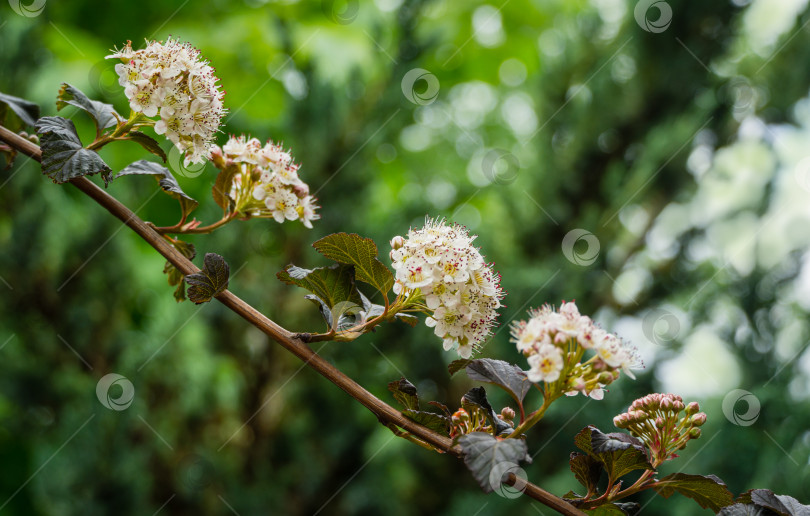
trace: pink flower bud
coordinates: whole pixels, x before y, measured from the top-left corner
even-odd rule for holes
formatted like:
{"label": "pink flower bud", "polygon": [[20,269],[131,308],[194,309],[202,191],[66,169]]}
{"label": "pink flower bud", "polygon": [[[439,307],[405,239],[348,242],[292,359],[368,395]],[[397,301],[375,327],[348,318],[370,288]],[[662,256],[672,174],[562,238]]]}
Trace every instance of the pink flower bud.
{"label": "pink flower bud", "polygon": [[401,236],[395,236],[395,237],[391,239],[390,244],[393,250],[396,250],[402,248],[405,244],[405,239]]}
{"label": "pink flower bud", "polygon": [[695,427],[697,427],[701,426],[705,423],[707,419],[707,415],[706,414],[701,412],[696,414],[692,416],[691,420],[691,424]]}
{"label": "pink flower bud", "polygon": [[309,185],[305,183],[298,183],[293,186],[293,190],[297,197],[302,198],[306,197],[309,193]]}
{"label": "pink flower bud", "polygon": [[666,423],[665,422],[663,418],[659,416],[660,417],[656,418],[655,424],[656,428],[662,429],[663,428],[664,428]]}
{"label": "pink flower bud", "polygon": [[689,415],[695,414],[700,411],[699,404],[696,402],[690,402],[685,408],[686,414]]}
{"label": "pink flower bud", "polygon": [[225,162],[223,154],[221,147],[215,145],[211,149],[210,154],[210,158],[212,162],[217,168],[221,169],[225,167]]}
{"label": "pink flower bud", "polygon": [[514,420],[514,419],[516,415],[515,410],[510,407],[504,407],[502,410],[500,416],[501,414],[502,419],[510,421]]}
{"label": "pink flower bud", "polygon": [[701,430],[698,427],[694,427],[689,430],[688,434],[690,438],[695,439],[699,438],[701,434]]}

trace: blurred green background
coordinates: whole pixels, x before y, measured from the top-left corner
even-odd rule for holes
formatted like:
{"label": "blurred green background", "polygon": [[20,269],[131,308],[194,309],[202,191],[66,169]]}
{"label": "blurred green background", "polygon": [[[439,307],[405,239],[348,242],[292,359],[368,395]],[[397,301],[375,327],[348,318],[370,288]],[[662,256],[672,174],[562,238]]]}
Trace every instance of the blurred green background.
{"label": "blurred green background", "polygon": [[[0,91],[34,100],[51,116],[62,80],[129,112],[106,50],[129,39],[178,37],[197,46],[217,69],[230,111],[223,133],[249,134],[290,146],[323,209],[314,230],[264,219],[235,223],[213,234],[189,237],[199,251],[221,253],[232,266],[231,290],[289,329],[320,330],[322,322],[301,291],[279,284],[274,274],[290,261],[309,268],[325,264],[309,244],[332,231],[350,231],[374,238],[385,256],[390,238],[433,215],[468,225],[508,291],[501,322],[524,317],[527,307],[575,299],[582,310],[639,347],[647,367],[635,382],[623,377],[599,403],[581,397],[562,399],[531,433],[528,478],[558,495],[578,487],[566,464],[575,433],[589,423],[611,431],[612,418],[645,392],[675,392],[700,403],[710,416],[702,437],[662,472],[715,473],[736,493],[763,486],[810,503],[810,364],[808,314],[810,307],[810,33],[807,0],[664,1],[661,10],[628,0],[401,1],[92,2],[49,2],[25,12],[16,1],[0,6]],[[527,496],[512,500],[482,493],[462,463],[395,439],[369,412],[219,304],[176,304],[162,272],[163,259],[106,212],[72,187],[51,184],[23,157],[0,178],[0,514],[247,514],[529,515],[553,513]],[[426,326],[390,325],[353,343],[316,344],[314,348],[382,399],[393,402],[385,384],[405,374],[425,397],[454,405],[471,384],[462,374],[450,379],[445,367],[452,359]],[[176,222],[177,206],[147,178],[122,178],[107,190],[148,220],[167,226]],[[96,398],[96,383],[109,372],[126,376],[136,388],[132,406],[121,412],[105,409]],[[209,194],[216,170],[210,165],[199,175],[174,168],[184,190],[203,201],[196,218],[212,223],[220,214]],[[667,501],[642,493],[643,514],[704,514],[696,504],[677,496]],[[508,331],[499,331],[482,354],[526,365],[508,339]],[[132,143],[103,148],[102,155],[115,170],[145,155]],[[591,233],[564,250],[563,238],[577,228]],[[84,114],[73,117],[83,138],[93,131]],[[752,393],[756,402],[738,401],[737,388]],[[507,399],[489,388],[498,408]],[[416,82],[402,80],[418,67]]]}

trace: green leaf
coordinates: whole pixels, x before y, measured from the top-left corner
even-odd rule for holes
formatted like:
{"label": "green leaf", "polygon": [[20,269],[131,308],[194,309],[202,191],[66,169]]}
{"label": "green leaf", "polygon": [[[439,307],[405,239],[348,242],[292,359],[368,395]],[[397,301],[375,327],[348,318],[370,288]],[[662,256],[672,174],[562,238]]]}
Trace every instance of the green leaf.
{"label": "green leaf", "polygon": [[69,105],[74,106],[88,113],[93,120],[99,133],[106,128],[116,125],[121,118],[115,110],[113,105],[89,99],[85,94],[78,89],[67,83],[63,83],[57,96],[56,109],[60,110]]}
{"label": "green leaf", "polygon": [[227,166],[219,172],[212,190],[213,200],[222,208],[225,213],[231,212],[235,205],[235,200],[230,197],[230,194],[235,174],[240,171],[239,165],[235,163]]}
{"label": "green leaf", "polygon": [[367,283],[373,286],[386,297],[393,286],[394,278],[391,272],[377,257],[378,252],[376,244],[369,238],[365,238],[356,234],[336,233],[325,237],[313,243],[313,247],[327,258],[345,264],[354,265],[357,280]]}
{"label": "green leaf", "polygon": [[106,183],[112,170],[95,151],[83,148],[73,122],[62,117],[42,117],[36,123],[36,128],[42,152],[42,172],[57,183],[64,183],[74,178],[101,173]]}
{"label": "green leaf", "polygon": [[448,371],[451,377],[459,371],[465,368],[473,360],[467,359],[459,359],[451,362],[448,366]]}
{"label": "green leaf", "polygon": [[416,316],[410,314],[404,313],[395,313],[395,318],[407,324],[412,327],[414,327],[418,324],[419,320]]}
{"label": "green leaf", "polygon": [[449,436],[450,424],[450,418],[446,416],[430,412],[406,409],[401,412],[407,418],[428,428],[444,436]]}
{"label": "green leaf", "polygon": [[519,403],[523,401],[532,384],[528,379],[525,373],[516,365],[500,360],[486,358],[473,360],[466,366],[466,371],[467,375],[471,380],[490,383],[502,388],[507,391],[513,399]]}
{"label": "green leaf", "polygon": [[[164,266],[163,272],[168,275],[168,282],[170,286],[177,286],[173,294],[176,301],[181,302],[186,299],[186,285],[184,280],[184,276],[171,262],[167,261]],[[190,243],[177,240],[171,244],[187,258],[191,261],[196,255],[196,249],[194,245]]]}
{"label": "green leaf", "polygon": [[36,125],[37,120],[40,116],[40,109],[38,105],[24,99],[14,96],[0,93],[0,101],[6,105],[27,125],[32,127]]}
{"label": "green leaf", "polygon": [[488,401],[485,389],[482,387],[476,387],[467,392],[461,399],[461,405],[468,412],[473,409],[478,409],[482,411],[495,430],[496,435],[500,435],[503,433],[510,433],[513,428],[509,424],[497,417],[496,413]]}
{"label": "green leaf", "polygon": [[186,285],[184,280],[181,280],[177,286],[173,293],[174,298],[178,303],[186,300]]}
{"label": "green leaf", "polygon": [[305,269],[291,264],[277,274],[278,279],[287,284],[299,286],[313,293],[331,311],[337,307],[342,314],[355,309],[362,309],[363,301],[354,281],[354,268],[349,265],[335,264],[331,266],[312,269]]}
{"label": "green leaf", "polygon": [[151,161],[143,160],[139,160],[130,164],[118,173],[115,178],[128,175],[151,175],[157,180],[161,188],[169,195],[179,202],[184,216],[186,216],[198,206],[198,202],[183,192],[177,181],[171,173],[169,169]]}
{"label": "green leaf", "polygon": [[602,465],[599,461],[590,455],[572,452],[570,456],[569,465],[571,470],[574,474],[576,479],[591,492],[596,492],[596,487],[601,475]]}
{"label": "green leaf", "polygon": [[770,511],[776,514],[787,516],[810,516],[810,507],[802,504],[794,498],[784,495],[778,495],[768,489],[754,489],[746,492],[739,496],[736,500],[748,506]]}
{"label": "green leaf", "polygon": [[458,442],[463,452],[463,459],[465,464],[472,473],[478,483],[485,493],[491,493],[494,489],[499,487],[503,473],[509,471],[522,461],[528,458],[527,451],[527,445],[523,439],[499,439],[486,432],[474,432],[459,437]]}
{"label": "green leaf", "polygon": [[718,512],[718,516],[784,516],[784,515],[754,504],[749,504],[737,503],[723,508]]}
{"label": "green leaf", "polygon": [[636,438],[626,434],[620,433],[605,434],[593,426],[588,426],[575,436],[574,442],[580,449],[600,462],[610,477],[615,480],[632,471],[639,469],[654,469],[649,461],[646,450],[642,442]]}
{"label": "green leaf", "polygon": [[636,503],[628,502],[624,503],[620,502],[611,502],[593,509],[591,509],[582,511],[589,515],[596,516],[633,515],[639,512],[640,506]]}
{"label": "green leaf", "polygon": [[189,286],[188,291],[188,298],[196,304],[207,302],[227,288],[229,277],[229,267],[225,260],[219,255],[212,253],[207,253],[204,257],[204,267],[200,272],[186,276],[185,279]]}
{"label": "green leaf", "polygon": [[717,513],[723,507],[734,504],[733,496],[723,481],[713,475],[695,475],[680,473],[674,473],[663,478],[654,483],[652,487],[659,495],[668,498],[677,492],[696,501],[704,509],[708,508]]}
{"label": "green leaf", "polygon": [[132,130],[126,135],[125,139],[135,142],[142,146],[147,151],[161,158],[165,164],[167,160],[167,155],[156,140],[144,133]]}
{"label": "green leaf", "polygon": [[628,513],[621,509],[617,504],[613,503],[608,503],[593,509],[584,510],[583,513],[593,516],[626,516]]}
{"label": "green leaf", "polygon": [[388,390],[392,392],[395,399],[408,410],[417,411],[419,410],[419,403],[417,390],[415,386],[404,377],[399,380],[388,383]]}

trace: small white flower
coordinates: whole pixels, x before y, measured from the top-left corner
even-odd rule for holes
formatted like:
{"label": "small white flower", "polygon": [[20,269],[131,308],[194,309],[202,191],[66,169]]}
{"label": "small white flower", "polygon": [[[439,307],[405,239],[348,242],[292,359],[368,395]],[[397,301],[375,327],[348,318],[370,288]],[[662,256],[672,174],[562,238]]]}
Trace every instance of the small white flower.
{"label": "small white flower", "polygon": [[555,346],[550,344],[543,344],[537,352],[527,358],[530,368],[527,374],[528,379],[533,382],[543,382],[552,383],[558,380],[563,367],[563,357],[562,350]]}

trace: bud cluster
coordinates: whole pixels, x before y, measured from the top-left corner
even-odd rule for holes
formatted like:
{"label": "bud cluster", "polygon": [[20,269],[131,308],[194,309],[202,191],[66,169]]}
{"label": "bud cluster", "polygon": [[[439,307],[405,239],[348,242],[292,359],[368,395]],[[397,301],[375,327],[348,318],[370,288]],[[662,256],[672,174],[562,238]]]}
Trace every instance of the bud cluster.
{"label": "bud cluster", "polygon": [[[480,431],[492,433],[493,429],[484,412],[473,408],[469,411],[462,407],[452,414],[451,419],[451,428],[450,437],[453,438],[476,431]],[[515,411],[510,407],[504,407],[496,417],[509,425],[514,427]]]}
{"label": "bud cluster", "polygon": [[233,174],[229,195],[236,205],[236,210],[246,216],[273,218],[280,223],[286,220],[301,220],[307,228],[312,228],[312,221],[321,218],[315,211],[318,207],[315,203],[316,199],[309,194],[309,186],[298,177],[299,165],[295,164],[289,151],[284,151],[282,146],[269,141],[263,146],[258,139],[242,136],[237,137],[231,136],[223,147],[213,146],[210,157],[214,165],[225,173]]}
{"label": "bud cluster", "polygon": [[148,41],[145,49],[134,51],[129,40],[121,50],[115,50],[106,58],[116,58],[122,61],[114,67],[119,79],[119,84],[125,88],[125,94],[133,112],[141,113],[150,118],[159,115],[160,119],[154,126],[155,132],[165,135],[185,156],[186,162],[202,163],[207,156],[225,112],[222,103],[224,93],[217,84],[218,80],[208,62],[202,59],[199,51],[188,43],[181,43],[170,38],[164,43],[157,41]]}
{"label": "bud cluster", "polygon": [[399,295],[417,293],[424,295],[426,307],[432,312],[425,322],[443,342],[445,350],[456,349],[461,357],[469,358],[474,350],[487,339],[498,315],[497,310],[504,295],[500,285],[500,276],[484,260],[478,249],[471,244],[476,236],[470,236],[465,228],[457,224],[447,225],[445,221],[428,219],[423,229],[410,230],[406,238],[399,236],[391,240],[392,250],[390,255],[396,274],[395,293]]}
{"label": "bud cluster", "polygon": [[694,402],[684,405],[682,398],[676,395],[655,393],[647,395],[633,402],[627,412],[614,417],[614,425],[618,428],[626,430],[643,441],[650,450],[656,466],[665,461],[677,457],[675,452],[684,448],[689,440],[698,438],[701,434],[700,428],[706,421],[707,417],[705,413],[701,412],[698,403]]}
{"label": "bud cluster", "polygon": [[[527,358],[530,368],[527,375],[531,382],[559,383],[560,389],[568,395],[574,395],[580,392],[595,399],[603,399],[605,387],[617,379],[622,371],[635,379],[631,369],[641,367],[641,362],[634,347],[622,341],[619,337],[600,328],[587,316],[580,314],[575,302],[563,302],[558,311],[547,305],[529,312],[531,318],[527,321],[518,321],[512,325],[512,339],[518,350]],[[584,361],[585,350],[593,350],[593,355]]]}

